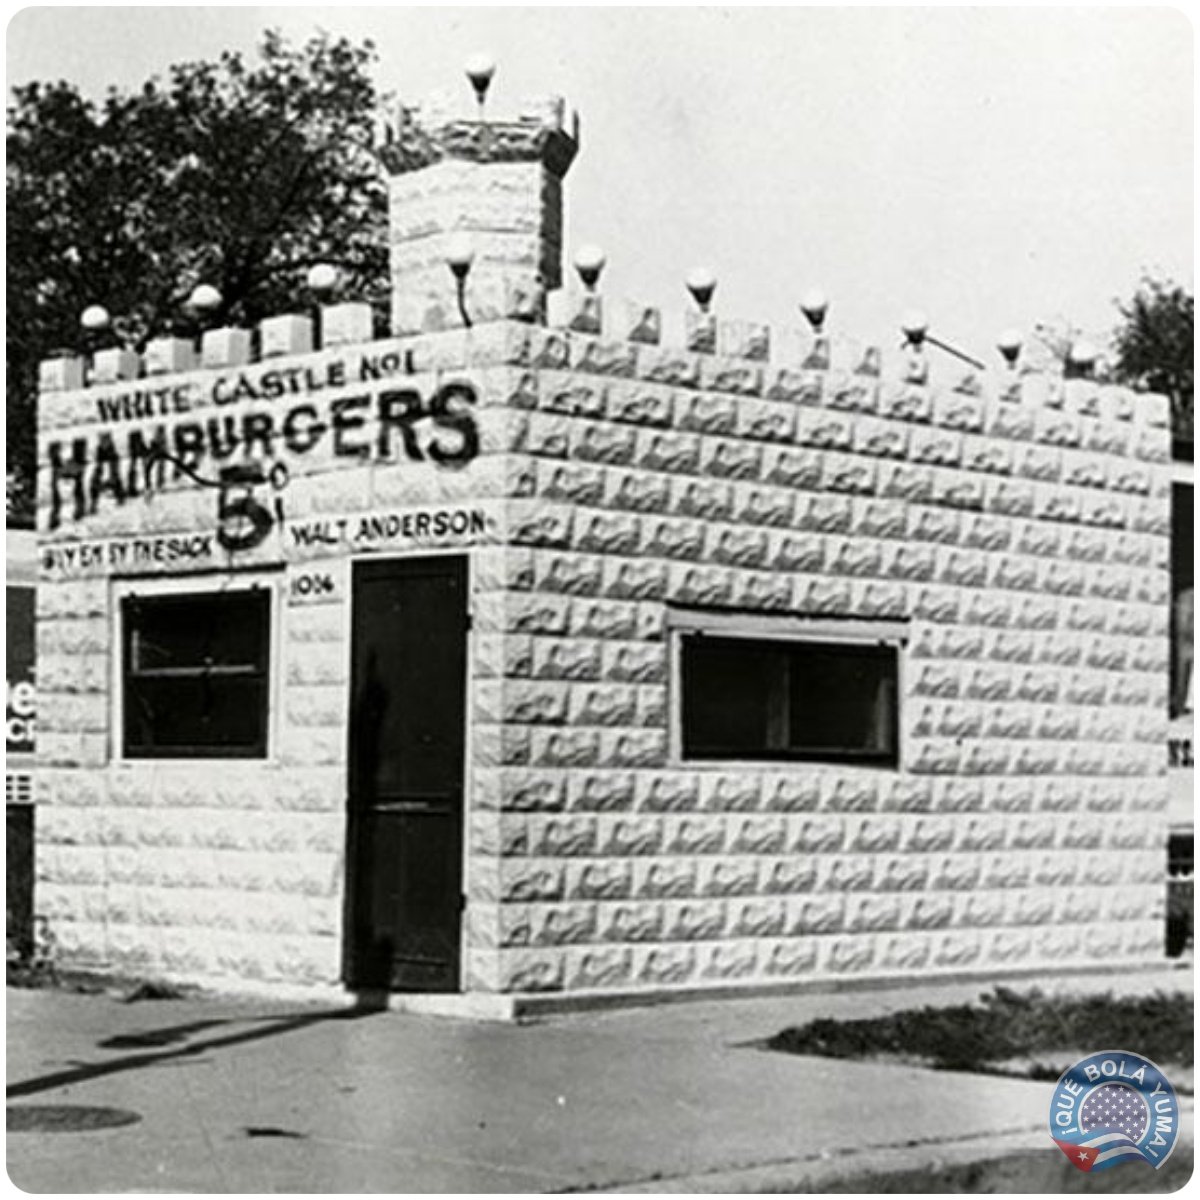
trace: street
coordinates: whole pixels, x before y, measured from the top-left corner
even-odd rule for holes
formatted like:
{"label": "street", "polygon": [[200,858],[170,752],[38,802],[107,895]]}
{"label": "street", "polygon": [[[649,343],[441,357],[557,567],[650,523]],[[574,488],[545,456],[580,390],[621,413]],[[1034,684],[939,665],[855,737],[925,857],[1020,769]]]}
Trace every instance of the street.
{"label": "street", "polygon": [[[979,994],[980,984],[694,1003],[556,1016],[526,1025],[469,1022],[394,1013],[212,998],[126,1003],[116,996],[8,989],[9,1121],[58,1120],[55,1131],[9,1132],[8,1165],[12,1182],[29,1191],[357,1192],[606,1190],[743,1178],[763,1183],[763,1170],[806,1179],[814,1166],[842,1174],[887,1167],[899,1152],[906,1164],[925,1146],[942,1161],[947,1153],[994,1154],[1018,1147],[1057,1157],[1044,1132],[1051,1084],[770,1053],[754,1044],[785,1025],[819,1016],[863,1016],[933,1002],[955,1004]],[[128,1123],[82,1132],[68,1132],[75,1106],[91,1106]],[[22,1110],[70,1105],[56,1115]],[[1061,1161],[1066,1186],[1072,1169]]]}

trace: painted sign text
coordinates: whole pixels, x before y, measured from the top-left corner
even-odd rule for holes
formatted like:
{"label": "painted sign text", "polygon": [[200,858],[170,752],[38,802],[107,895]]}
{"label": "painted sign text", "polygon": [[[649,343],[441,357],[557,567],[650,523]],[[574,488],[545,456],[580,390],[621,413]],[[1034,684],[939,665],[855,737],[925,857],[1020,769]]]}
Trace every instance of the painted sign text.
{"label": "painted sign text", "polygon": [[[119,504],[157,491],[202,469],[229,470],[221,464],[256,464],[265,475],[264,463],[298,462],[320,448],[337,460],[427,462],[444,469],[462,468],[478,454],[479,438],[473,413],[477,400],[475,390],[466,382],[452,382],[425,396],[414,387],[393,385],[333,396],[321,395],[282,407],[214,413],[206,417],[124,427],[48,442],[47,451],[50,481],[49,529],[93,515],[103,503]],[[226,387],[218,404],[230,404],[252,388],[265,395],[267,378],[275,378],[281,387],[297,370],[218,380],[213,388]]]}

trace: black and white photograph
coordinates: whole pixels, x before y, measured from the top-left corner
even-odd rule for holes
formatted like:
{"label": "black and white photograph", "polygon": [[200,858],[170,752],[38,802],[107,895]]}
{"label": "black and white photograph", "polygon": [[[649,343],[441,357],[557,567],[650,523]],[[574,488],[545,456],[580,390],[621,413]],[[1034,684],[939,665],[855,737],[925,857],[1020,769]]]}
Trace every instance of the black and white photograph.
{"label": "black and white photograph", "polygon": [[10,7],[6,35],[6,1167],[13,1194],[1167,1193],[1189,1185],[1194,1161],[1194,23],[1182,7],[258,7]]}

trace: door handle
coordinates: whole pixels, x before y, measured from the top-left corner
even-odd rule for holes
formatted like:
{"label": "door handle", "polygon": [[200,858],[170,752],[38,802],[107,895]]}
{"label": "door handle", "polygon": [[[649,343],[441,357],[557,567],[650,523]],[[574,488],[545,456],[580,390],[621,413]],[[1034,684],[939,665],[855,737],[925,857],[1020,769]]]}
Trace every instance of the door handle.
{"label": "door handle", "polygon": [[437,812],[448,806],[448,801],[438,799],[427,799],[384,801],[374,803],[369,806],[369,811],[373,813],[422,813]]}

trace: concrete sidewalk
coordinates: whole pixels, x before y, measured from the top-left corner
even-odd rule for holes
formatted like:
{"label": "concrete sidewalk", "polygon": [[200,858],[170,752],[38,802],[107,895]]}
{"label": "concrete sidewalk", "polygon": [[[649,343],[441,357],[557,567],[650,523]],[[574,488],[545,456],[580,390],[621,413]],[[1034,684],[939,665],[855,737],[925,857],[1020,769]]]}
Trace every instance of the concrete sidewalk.
{"label": "concrete sidewalk", "polygon": [[[809,1179],[814,1164],[848,1171],[926,1148],[938,1154],[1029,1145],[1058,1156],[1044,1135],[1051,1084],[776,1054],[753,1045],[782,1027],[822,1016],[866,1016],[899,1008],[971,999],[985,987],[968,985],[685,1004],[558,1016],[530,1025],[481,1024],[384,1012],[372,1014],[220,999],[125,1003],[113,997],[8,989],[8,1106],[90,1105],[127,1110],[141,1119],[121,1127],[87,1132],[9,1133],[8,1166],[11,1181],[28,1191],[353,1192],[614,1190],[720,1186],[764,1189],[787,1173]],[[1095,991],[1190,987],[1190,975],[1175,973],[1135,984],[1110,978],[1056,981],[1055,987]],[[1061,1159],[1065,1187],[1075,1171]]]}

